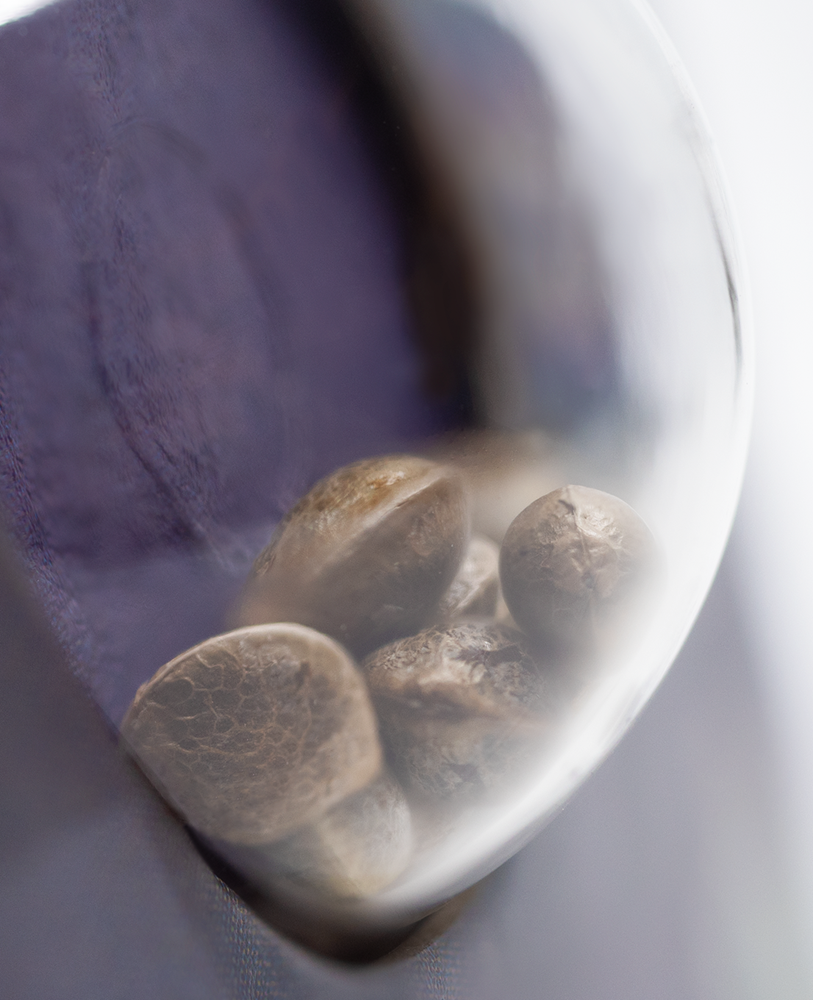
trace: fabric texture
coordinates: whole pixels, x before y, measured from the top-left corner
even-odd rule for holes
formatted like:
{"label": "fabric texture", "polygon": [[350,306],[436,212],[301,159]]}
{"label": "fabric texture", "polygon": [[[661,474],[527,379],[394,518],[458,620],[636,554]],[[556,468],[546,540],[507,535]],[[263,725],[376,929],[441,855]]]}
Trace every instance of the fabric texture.
{"label": "fabric texture", "polygon": [[390,965],[350,968],[312,956],[261,922],[212,872],[174,816],[117,747],[114,728],[139,685],[170,657],[220,629],[252,556],[284,509],[320,474],[362,455],[408,447],[445,426],[449,412],[425,400],[404,283],[402,217],[354,108],[354,77],[314,48],[292,7],[258,0],[72,0],[0,30],[0,486],[18,566],[4,554],[0,585],[0,962],[4,995],[12,1000],[296,1000],[495,1000],[704,1000],[791,995],[794,961],[770,826],[770,765],[729,574],[723,577],[680,661],[622,746],[533,844],[488,880],[455,925],[416,956]]}
{"label": "fabric texture", "polygon": [[139,685],[170,657],[220,630],[249,563],[281,515],[321,474],[368,454],[404,450],[444,426],[442,412],[424,401],[405,290],[402,227],[392,196],[364,138],[353,100],[354,77],[320,56],[285,3],[256,0],[146,1],[81,0],[49,8],[0,32],[0,329],[3,442],[0,475],[13,529],[43,600],[81,675],[111,718],[119,721]]}

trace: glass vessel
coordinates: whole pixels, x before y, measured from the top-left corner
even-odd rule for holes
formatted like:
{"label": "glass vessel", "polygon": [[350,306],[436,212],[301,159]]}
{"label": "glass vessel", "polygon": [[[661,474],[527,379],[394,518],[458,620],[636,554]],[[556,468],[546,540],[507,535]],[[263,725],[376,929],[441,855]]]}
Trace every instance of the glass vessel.
{"label": "glass vessel", "polygon": [[[41,570],[36,583],[78,671],[116,727],[124,722],[124,741],[202,843],[289,914],[366,934],[409,926],[488,874],[526,843],[612,749],[663,677],[690,629],[715,573],[733,516],[743,470],[751,400],[752,354],[742,267],[710,138],[682,72],[647,8],[627,0],[352,0],[341,15],[368,72],[400,116],[384,142],[386,156],[406,158],[398,184],[408,231],[405,269],[419,334],[408,347],[382,302],[370,295],[371,334],[334,336],[347,317],[318,312],[331,282],[310,259],[297,227],[310,225],[307,204],[277,208],[292,260],[308,262],[317,335],[312,344],[274,342],[270,374],[233,361],[225,331],[231,321],[281,329],[296,310],[259,271],[257,319],[238,305],[240,274],[224,271],[214,241],[196,280],[205,293],[190,307],[176,245],[168,243],[156,278],[137,255],[142,216],[126,208],[153,184],[159,195],[147,208],[193,244],[214,228],[183,200],[191,185],[211,185],[249,271],[263,258],[249,205],[210,179],[218,172],[179,132],[126,115],[116,124],[116,145],[103,164],[92,239],[102,249],[82,270],[94,358],[121,430],[157,495],[171,497],[172,524],[130,523],[131,548],[92,550],[65,544],[52,570],[69,582],[61,589]],[[499,547],[517,516],[539,498],[571,484],[620,498],[649,529],[657,566],[636,598],[587,651],[528,639],[545,700],[544,721],[512,757],[492,734],[473,736],[479,761],[501,760],[489,787],[463,796],[413,787],[393,737],[372,680],[377,647],[426,628],[454,628],[436,608],[373,643],[350,644],[350,675],[372,690],[371,731],[384,748],[359,779],[318,807],[277,837],[229,835],[198,821],[126,713],[131,701],[168,679],[177,711],[161,737],[184,730],[167,752],[175,755],[196,719],[190,684],[177,673],[188,649],[235,630],[292,622],[297,637],[317,621],[282,601],[286,613],[244,611],[252,562],[272,539],[270,563],[282,561],[280,531],[319,532],[315,506],[294,507],[299,497],[342,467],[392,452],[406,453],[458,477],[474,532]],[[378,814],[397,860],[371,888],[324,876],[324,863],[369,870]],[[208,404],[257,438],[257,474],[228,465],[240,433],[207,413]],[[350,822],[368,807],[352,799],[382,780],[391,782],[366,827]],[[509,596],[504,559],[501,575],[508,603],[489,613],[514,629],[523,599]],[[221,337],[202,362],[189,315]],[[439,754],[458,738],[460,717],[441,714]],[[293,557],[279,590],[296,591],[309,556]],[[158,369],[178,371],[181,389],[160,394],[150,380]],[[83,620],[119,659],[99,657],[83,645]],[[417,699],[415,744],[426,750],[425,707]],[[365,594],[357,568],[332,586]],[[73,485],[44,477],[40,489],[67,496]],[[381,109],[369,86],[362,93],[370,119]],[[354,169],[336,152],[335,176]],[[454,759],[462,783],[473,761]],[[246,646],[229,639],[230,664]],[[342,622],[329,641],[345,642]],[[189,414],[190,385],[199,411]],[[268,169],[285,171],[283,154]]]}
{"label": "glass vessel", "polygon": [[[367,916],[417,912],[459,891],[497,866],[526,842],[613,747],[659,683],[684,641],[716,571],[736,505],[746,449],[752,386],[750,329],[741,261],[711,140],[687,79],[660,28],[644,4],[585,0],[564,4],[554,0],[485,0],[457,5],[399,3],[376,6],[403,48],[412,100],[421,103],[422,125],[460,185],[472,230],[485,255],[484,336],[477,372],[491,428],[516,437],[517,467],[494,464],[494,485],[478,497],[480,528],[496,539],[533,494],[569,482],[597,487],[626,500],[651,528],[664,558],[662,589],[634,636],[571,704],[558,734],[510,800],[472,810],[412,872],[358,908]],[[487,56],[486,23],[502,32],[503,54]]]}
{"label": "glass vessel", "polygon": [[[361,899],[332,900],[328,894],[289,887],[291,904],[364,928],[409,923],[487,874],[525,843],[612,748],[649,697],[676,655],[711,583],[730,526],[742,472],[751,392],[750,347],[741,273],[720,178],[706,129],[675,59],[647,10],[626,2],[507,0],[501,3],[383,3],[358,5],[362,24],[379,46],[423,145],[453,187],[452,202],[476,255],[478,338],[470,356],[476,429],[431,443],[429,454],[465,468],[473,495],[475,530],[500,543],[511,520],[536,497],[572,482],[620,496],[639,513],[656,538],[663,570],[653,597],[624,642],[596,653],[591,668],[555,703],[555,720],[522,768],[505,767],[500,788],[443,808],[412,800],[414,845],[411,860],[393,883]],[[286,893],[279,869],[247,850],[220,845],[227,857],[274,893]]]}

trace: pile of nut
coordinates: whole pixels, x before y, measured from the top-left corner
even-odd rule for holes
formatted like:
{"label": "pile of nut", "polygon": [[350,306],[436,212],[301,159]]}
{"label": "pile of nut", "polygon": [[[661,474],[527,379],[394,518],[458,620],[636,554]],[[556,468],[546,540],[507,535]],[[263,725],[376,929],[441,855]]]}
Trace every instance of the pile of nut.
{"label": "pile of nut", "polygon": [[172,805],[204,837],[298,883],[339,898],[364,898],[387,886],[405,870],[416,847],[412,816],[430,803],[467,803],[498,787],[529,763],[553,712],[546,665],[583,659],[615,629],[619,610],[646,578],[654,558],[653,538],[635,511],[612,495],[567,485],[530,504],[511,524],[501,546],[471,533],[468,497],[463,481],[454,468],[413,456],[388,456],[346,466],[317,484],[287,515],[254,565],[238,611],[239,628],[206,641],[172,660],[139,690],[121,728],[126,745]]}

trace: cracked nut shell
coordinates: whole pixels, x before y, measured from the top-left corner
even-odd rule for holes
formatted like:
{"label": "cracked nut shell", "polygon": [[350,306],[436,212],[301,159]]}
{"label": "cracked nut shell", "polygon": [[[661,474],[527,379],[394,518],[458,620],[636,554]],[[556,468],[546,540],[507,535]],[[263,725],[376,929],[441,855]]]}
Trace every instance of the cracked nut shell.
{"label": "cracked nut shell", "polygon": [[323,479],[291,509],[254,565],[239,612],[240,625],[274,621],[296,621],[333,636],[359,656],[397,637],[414,633],[436,619],[439,602],[453,580],[463,558],[470,534],[468,503],[459,474],[451,468],[413,456],[391,456],[356,462]]}
{"label": "cracked nut shell", "polygon": [[428,629],[417,635],[393,643],[373,653],[362,665],[381,721],[381,731],[394,771],[407,787],[435,796],[466,795],[494,788],[525,759],[544,729],[549,715],[546,684],[525,637],[513,629],[496,623],[471,620]]}
{"label": "cracked nut shell", "polygon": [[500,577],[505,602],[519,627],[537,640],[554,649],[568,651],[589,648],[611,636],[613,630],[623,623],[626,608],[653,574],[658,554],[652,534],[637,513],[619,498],[592,488],[570,485],[551,492],[525,508],[509,526],[500,552]]}
{"label": "cracked nut shell", "polygon": [[208,837],[248,844],[275,841],[303,825],[317,820],[344,798],[365,786],[378,772],[382,761],[376,720],[362,675],[347,653],[335,642],[311,629],[290,623],[243,628],[208,640],[175,658],[140,688],[122,724],[122,739],[160,789],[189,823]]}

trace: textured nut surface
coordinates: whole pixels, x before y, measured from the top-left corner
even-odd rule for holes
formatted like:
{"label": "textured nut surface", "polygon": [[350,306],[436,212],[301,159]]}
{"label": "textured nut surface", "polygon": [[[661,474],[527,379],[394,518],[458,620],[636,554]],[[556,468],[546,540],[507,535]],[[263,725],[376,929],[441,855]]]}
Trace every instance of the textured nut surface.
{"label": "textured nut surface", "polygon": [[359,656],[396,637],[416,632],[435,618],[440,599],[451,584],[466,551],[470,531],[467,501],[459,475],[451,469],[414,456],[391,456],[364,461],[345,467],[320,482],[292,508],[256,561],[238,615],[241,624],[284,620],[301,622],[334,636]]}
{"label": "textured nut surface", "polygon": [[440,619],[450,621],[464,617],[495,617],[499,595],[499,549],[495,543],[482,536],[474,536],[471,540],[465,556],[456,576],[440,603]]}
{"label": "textured nut surface", "polygon": [[206,641],[166,664],[138,693],[122,725],[122,739],[166,796],[189,822],[207,836],[242,843],[265,843],[281,838],[299,826],[317,820],[342,799],[366,785],[379,772],[381,757],[376,720],[363,678],[348,654],[334,641],[300,625],[280,624],[241,629]]}
{"label": "textured nut surface", "polygon": [[363,898],[374,894],[393,882],[406,868],[412,852],[412,826],[409,806],[399,785],[390,775],[382,774],[368,786],[344,800],[314,824],[300,829],[285,839],[265,849],[264,855],[231,857],[256,877],[259,865],[265,865],[270,878],[277,872],[294,881],[336,897],[347,898]]}
{"label": "textured nut surface", "polygon": [[549,714],[546,685],[525,638],[519,632],[497,623],[465,621],[456,624],[428,629],[418,635],[391,644],[373,653],[363,665],[381,721],[381,732],[397,775],[409,786],[433,795],[468,794],[494,787],[524,755],[529,742],[540,735]]}
{"label": "textured nut surface", "polygon": [[637,513],[619,498],[592,488],[567,486],[550,493],[526,507],[509,526],[500,553],[500,575],[504,598],[517,625],[533,637],[562,649],[581,648],[603,638],[624,613],[624,606],[651,576],[657,560],[656,544],[649,530]]}

